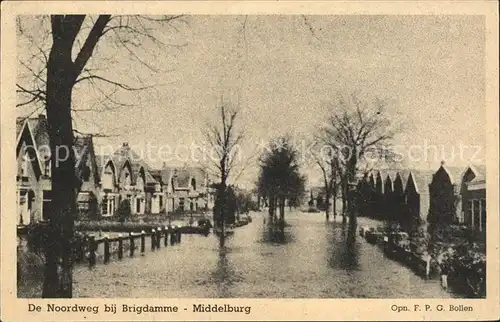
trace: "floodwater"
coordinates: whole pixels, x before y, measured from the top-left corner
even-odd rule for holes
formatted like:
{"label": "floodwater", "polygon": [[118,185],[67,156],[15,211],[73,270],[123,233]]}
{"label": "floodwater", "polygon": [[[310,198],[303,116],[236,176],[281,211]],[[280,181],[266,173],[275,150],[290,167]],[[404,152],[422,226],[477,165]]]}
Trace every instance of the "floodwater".
{"label": "floodwater", "polygon": [[[225,249],[220,250],[217,236],[183,235],[181,244],[165,247],[152,252],[148,246],[144,256],[137,254],[133,259],[126,256],[120,261],[113,259],[109,264],[99,264],[90,270],[85,264],[74,268],[74,297],[181,298],[191,297],[200,298],[449,298],[453,296],[441,288],[438,281],[423,279],[401,264],[385,257],[380,248],[367,243],[359,236],[348,238],[347,228],[339,221],[326,223],[323,214],[288,212],[286,218],[287,224],[284,242],[273,242],[269,235],[268,227],[264,223],[265,213],[253,213],[253,223],[236,229],[233,236],[228,237]],[[358,225],[374,224],[370,219],[358,218]]]}

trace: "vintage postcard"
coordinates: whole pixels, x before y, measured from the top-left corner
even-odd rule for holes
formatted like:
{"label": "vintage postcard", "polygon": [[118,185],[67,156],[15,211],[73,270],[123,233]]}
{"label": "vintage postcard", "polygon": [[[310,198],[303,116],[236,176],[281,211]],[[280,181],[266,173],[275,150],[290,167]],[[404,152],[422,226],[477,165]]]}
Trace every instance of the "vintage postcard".
{"label": "vintage postcard", "polygon": [[499,316],[499,210],[498,7],[494,1],[125,1],[5,1],[1,13],[1,321],[272,320],[348,321],[355,320],[497,320]]}

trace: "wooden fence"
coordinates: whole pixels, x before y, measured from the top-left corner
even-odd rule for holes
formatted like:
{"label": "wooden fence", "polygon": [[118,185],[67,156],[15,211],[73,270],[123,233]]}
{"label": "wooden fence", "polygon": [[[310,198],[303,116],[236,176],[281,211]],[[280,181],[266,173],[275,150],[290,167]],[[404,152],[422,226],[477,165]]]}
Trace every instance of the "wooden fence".
{"label": "wooden fence", "polygon": [[128,257],[134,257],[137,248],[141,255],[145,255],[146,251],[146,244],[148,239],[150,240],[148,248],[152,251],[158,250],[162,247],[167,247],[170,242],[171,246],[181,242],[181,232],[179,228],[175,227],[159,227],[148,232],[135,233],[131,232],[127,234],[111,238],[106,236],[97,240],[95,236],[86,236],[78,246],[77,248],[76,261],[81,262],[88,260],[89,267],[95,266],[97,262],[98,249],[102,248],[102,263],[108,264],[115,253],[118,260],[122,260],[126,252],[128,252]]}

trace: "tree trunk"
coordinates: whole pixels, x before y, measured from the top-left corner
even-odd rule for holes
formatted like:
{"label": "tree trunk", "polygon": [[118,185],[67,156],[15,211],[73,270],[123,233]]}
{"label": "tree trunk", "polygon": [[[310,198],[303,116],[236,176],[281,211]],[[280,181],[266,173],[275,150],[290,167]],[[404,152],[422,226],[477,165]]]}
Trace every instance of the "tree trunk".
{"label": "tree trunk", "polygon": [[[349,159],[347,167],[347,185],[354,183],[356,175],[357,157],[357,153],[356,149],[354,149],[350,159]],[[356,223],[355,199],[355,193],[351,190],[349,186],[347,186],[348,190],[348,194],[347,195],[348,199],[348,203],[349,223],[355,225]]]}
{"label": "tree trunk", "polygon": [[336,211],[337,195],[337,186],[335,183],[333,190],[332,197],[333,195],[333,201],[332,199],[333,205],[333,215],[335,221],[336,215]]}
{"label": "tree trunk", "polygon": [[274,211],[274,198],[271,194],[268,199],[268,207],[269,223],[271,224],[273,223]]}
{"label": "tree trunk", "polygon": [[59,40],[55,39],[49,57],[47,68],[47,99],[46,104],[48,128],[51,150],[51,161],[52,199],[50,206],[48,240],[45,253],[46,260],[44,272],[43,298],[72,298],[72,247],[74,235],[74,215],[76,211],[76,180],[74,164],[72,119],[71,114],[71,103],[72,89],[76,78],[71,58],[71,45],[65,40]]}
{"label": "tree trunk", "polygon": [[284,230],[285,222],[284,217],[285,219],[285,199],[286,198],[282,197],[280,199],[280,209],[279,220],[280,228],[283,232]]}
{"label": "tree trunk", "polygon": [[344,178],[344,183],[343,181],[341,189],[342,191],[342,220],[344,223],[348,220],[346,220],[347,208],[347,186],[348,188],[347,180],[348,179]]}
{"label": "tree trunk", "polygon": [[273,195],[270,199],[270,208],[271,212],[270,223],[274,225],[276,224],[277,218],[277,214],[278,210],[277,207],[279,207],[278,201],[277,197]]}
{"label": "tree trunk", "polygon": [[326,221],[329,221],[330,213],[330,195],[329,191],[327,191],[326,196],[325,204],[326,210],[325,208]]}
{"label": "tree trunk", "polygon": [[221,203],[220,212],[220,216],[221,228],[220,232],[219,241],[220,248],[223,248],[225,245],[225,217],[226,213],[225,213],[227,205],[227,200],[226,195],[227,191],[226,186],[226,179],[224,175],[221,176],[220,193]]}

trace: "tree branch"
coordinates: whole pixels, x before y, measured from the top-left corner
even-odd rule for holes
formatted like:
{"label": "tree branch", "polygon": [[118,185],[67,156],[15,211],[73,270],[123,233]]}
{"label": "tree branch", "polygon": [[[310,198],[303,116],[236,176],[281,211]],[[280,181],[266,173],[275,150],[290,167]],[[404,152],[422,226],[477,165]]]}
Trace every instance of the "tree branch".
{"label": "tree branch", "polygon": [[76,75],[80,75],[83,69],[90,58],[91,57],[97,43],[102,35],[103,31],[110,19],[112,15],[100,15],[89,33],[89,34],[76,58],[74,63]]}
{"label": "tree branch", "polygon": [[101,76],[95,75],[88,75],[90,76],[85,76],[80,78],[75,81],[75,85],[76,84],[82,81],[93,79],[99,80],[116,86],[125,90],[130,91],[135,91],[142,90],[154,87],[155,86],[136,87],[132,87],[128,85],[116,82],[108,79]]}

